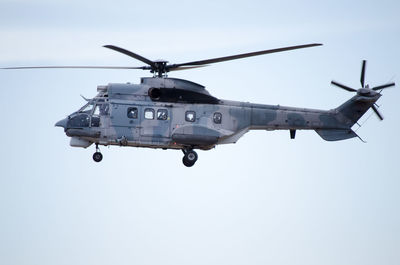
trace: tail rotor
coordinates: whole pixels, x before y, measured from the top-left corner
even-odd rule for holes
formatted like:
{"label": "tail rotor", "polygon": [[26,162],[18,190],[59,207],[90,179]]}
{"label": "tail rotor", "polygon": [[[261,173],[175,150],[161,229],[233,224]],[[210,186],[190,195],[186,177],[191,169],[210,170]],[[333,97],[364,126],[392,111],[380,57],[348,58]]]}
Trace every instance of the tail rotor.
{"label": "tail rotor", "polygon": [[[367,60],[363,60],[362,63],[361,75],[360,78],[361,88],[357,89],[355,89],[337,82],[335,81],[331,81],[331,84],[350,92],[356,92],[358,95],[366,97],[373,97],[377,94],[379,94],[382,90],[396,85],[395,84],[394,82],[370,88],[368,84],[365,84],[366,61]],[[378,106],[375,104],[371,106],[372,109],[376,114],[380,120],[384,120],[382,115],[378,110]]]}

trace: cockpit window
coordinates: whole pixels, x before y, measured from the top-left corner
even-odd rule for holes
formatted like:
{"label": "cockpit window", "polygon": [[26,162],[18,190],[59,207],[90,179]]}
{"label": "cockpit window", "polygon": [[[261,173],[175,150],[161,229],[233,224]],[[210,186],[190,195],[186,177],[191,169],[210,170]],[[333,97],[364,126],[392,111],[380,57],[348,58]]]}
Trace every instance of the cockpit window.
{"label": "cockpit window", "polygon": [[[78,113],[81,113],[92,114],[96,116],[104,115],[108,115],[109,113],[109,104],[107,103],[101,102],[101,100],[97,101],[91,101],[86,104],[81,108],[78,111]],[[97,103],[97,104],[94,103],[98,102]],[[94,111],[93,109],[94,107]]]}
{"label": "cockpit window", "polygon": [[99,105],[100,107],[100,115],[108,115],[109,113],[109,105],[108,103],[104,103]]}
{"label": "cockpit window", "polygon": [[89,115],[85,114],[81,113],[83,114],[78,114],[72,117],[68,120],[67,126],[70,128],[76,128],[89,127],[89,123],[90,119]]}
{"label": "cockpit window", "polygon": [[81,108],[78,112],[83,113],[89,113],[87,114],[91,113],[91,112],[93,108],[93,104],[89,102],[90,103],[88,103]]}
{"label": "cockpit window", "polygon": [[100,125],[100,117],[98,116],[92,116],[91,119],[91,127],[99,127]]}
{"label": "cockpit window", "polygon": [[96,105],[94,110],[93,115],[98,116],[100,115],[100,105]]}

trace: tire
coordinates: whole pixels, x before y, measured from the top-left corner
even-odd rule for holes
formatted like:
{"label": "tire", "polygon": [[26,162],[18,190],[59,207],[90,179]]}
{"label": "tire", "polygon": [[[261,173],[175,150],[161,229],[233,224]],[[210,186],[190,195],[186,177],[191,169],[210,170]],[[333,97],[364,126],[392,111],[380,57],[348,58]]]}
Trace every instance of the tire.
{"label": "tire", "polygon": [[103,155],[99,152],[95,152],[93,155],[93,159],[95,162],[99,162],[102,161],[103,157]]}
{"label": "tire", "polygon": [[187,167],[192,167],[194,164],[195,163],[188,161],[184,156],[182,159],[183,164]]}
{"label": "tire", "polygon": [[187,167],[192,167],[196,162],[198,158],[198,156],[196,152],[192,150],[186,152],[182,160],[184,165]]}
{"label": "tire", "polygon": [[186,159],[191,162],[195,163],[197,161],[198,157],[197,153],[195,151],[191,150],[192,151],[188,151],[185,155]]}

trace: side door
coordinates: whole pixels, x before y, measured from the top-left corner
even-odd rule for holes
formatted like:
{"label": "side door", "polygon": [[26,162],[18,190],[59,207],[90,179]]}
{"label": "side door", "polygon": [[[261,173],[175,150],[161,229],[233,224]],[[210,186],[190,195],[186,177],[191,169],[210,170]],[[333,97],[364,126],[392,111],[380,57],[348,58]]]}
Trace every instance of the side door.
{"label": "side door", "polygon": [[140,114],[141,107],[136,105],[123,104],[113,103],[111,108],[110,119],[110,131],[116,140],[124,136],[128,141],[138,141],[140,133],[140,117],[139,112]]}
{"label": "side door", "polygon": [[140,137],[141,141],[146,142],[163,142],[170,138],[171,132],[170,133],[171,123],[171,108],[162,106],[158,107],[159,106],[142,106],[142,117],[141,124]]}

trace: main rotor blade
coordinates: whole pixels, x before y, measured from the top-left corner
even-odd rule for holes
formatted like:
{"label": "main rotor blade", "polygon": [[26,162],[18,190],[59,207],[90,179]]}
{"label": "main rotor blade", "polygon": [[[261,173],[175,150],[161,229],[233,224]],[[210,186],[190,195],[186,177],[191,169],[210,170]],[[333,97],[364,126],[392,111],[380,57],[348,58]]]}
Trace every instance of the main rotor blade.
{"label": "main rotor blade", "polygon": [[122,48],[112,45],[104,45],[103,47],[111,49],[124,54],[141,61],[149,65],[154,69],[156,69],[156,64],[152,61],[146,58],[132,52]]}
{"label": "main rotor blade", "polygon": [[331,84],[335,85],[341,88],[351,92],[357,92],[357,90],[341,84],[334,81],[331,81]]}
{"label": "main rotor blade", "polygon": [[367,60],[363,60],[362,65],[361,75],[360,80],[362,88],[364,88],[365,78],[366,61]]}
{"label": "main rotor blade", "polygon": [[209,65],[201,65],[197,66],[186,66],[174,68],[168,69],[168,71],[174,71],[187,70],[197,68],[207,67]]}
{"label": "main rotor blade", "polygon": [[266,54],[279,52],[297,49],[312,47],[316,46],[320,46],[323,44],[305,44],[307,45],[302,45],[286,47],[282,48],[273,49],[260,51],[248,53],[240,54],[229,56],[210,59],[195,61],[177,64],[173,64],[168,66],[168,68],[175,68],[183,66],[200,65],[216,63],[221,62],[238,59],[255,56]]}
{"label": "main rotor blade", "polygon": [[1,69],[9,70],[12,69],[58,69],[141,69],[145,70],[147,69],[146,65],[145,67],[134,67],[116,66],[31,66],[27,67],[10,67],[0,68]]}
{"label": "main rotor blade", "polygon": [[379,86],[373,87],[372,90],[376,90],[374,91],[383,89],[393,86],[395,86],[395,83],[391,83],[387,84]]}
{"label": "main rotor blade", "polygon": [[371,107],[381,121],[382,119],[383,121],[383,117],[378,110],[373,104]]}

